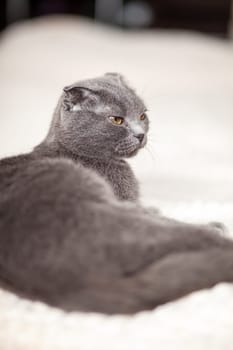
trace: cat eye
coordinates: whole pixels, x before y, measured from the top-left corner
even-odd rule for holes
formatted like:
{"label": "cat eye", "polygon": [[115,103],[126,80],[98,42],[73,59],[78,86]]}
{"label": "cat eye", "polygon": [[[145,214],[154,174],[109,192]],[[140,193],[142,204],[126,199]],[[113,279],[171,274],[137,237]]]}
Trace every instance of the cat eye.
{"label": "cat eye", "polygon": [[143,114],[138,118],[142,121],[146,119],[146,115],[143,113]]}
{"label": "cat eye", "polygon": [[109,117],[109,118],[113,124],[120,125],[122,125],[124,121],[124,118],[120,117],[114,117],[113,116]]}

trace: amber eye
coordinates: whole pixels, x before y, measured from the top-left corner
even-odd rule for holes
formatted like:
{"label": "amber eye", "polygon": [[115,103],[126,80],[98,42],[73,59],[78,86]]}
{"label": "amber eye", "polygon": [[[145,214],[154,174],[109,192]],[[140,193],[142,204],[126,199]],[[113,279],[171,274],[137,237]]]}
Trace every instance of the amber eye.
{"label": "amber eye", "polygon": [[122,125],[124,121],[124,118],[120,117],[111,117],[113,116],[109,117],[109,118],[112,122],[114,124],[118,125]]}
{"label": "amber eye", "polygon": [[144,113],[140,116],[140,120],[142,120],[142,121],[146,119],[146,115]]}

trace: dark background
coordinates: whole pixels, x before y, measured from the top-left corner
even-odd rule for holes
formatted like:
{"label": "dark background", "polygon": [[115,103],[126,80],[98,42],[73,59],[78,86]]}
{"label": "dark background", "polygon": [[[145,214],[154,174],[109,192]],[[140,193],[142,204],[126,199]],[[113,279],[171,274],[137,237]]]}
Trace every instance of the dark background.
{"label": "dark background", "polygon": [[[71,0],[0,0],[0,28],[3,29],[9,24],[17,20],[51,14],[74,14],[81,15],[96,19],[100,21],[109,23],[127,28],[133,28],[137,27],[144,28],[149,27],[186,29],[195,30],[227,37],[229,28],[231,0],[153,0],[137,1],[127,0],[123,1],[115,0],[85,0],[85,1]],[[144,21],[137,21],[137,15],[135,15],[135,2],[137,7],[146,9],[147,16]],[[139,10],[138,18],[142,17]],[[102,8],[98,7],[102,2]],[[128,20],[128,12],[131,20]]]}

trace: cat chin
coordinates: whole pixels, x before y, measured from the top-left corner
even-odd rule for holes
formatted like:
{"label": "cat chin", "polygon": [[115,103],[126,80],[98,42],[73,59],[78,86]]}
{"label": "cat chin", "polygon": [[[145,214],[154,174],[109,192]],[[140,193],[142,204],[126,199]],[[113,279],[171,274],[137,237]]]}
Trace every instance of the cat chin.
{"label": "cat chin", "polygon": [[137,149],[127,155],[126,158],[130,158],[136,156],[137,153],[139,152],[140,148],[137,148]]}
{"label": "cat chin", "polygon": [[130,151],[128,150],[123,150],[119,152],[119,151],[115,153],[115,157],[116,156],[119,158],[129,158],[133,157],[139,152],[140,148],[138,147],[135,149]]}

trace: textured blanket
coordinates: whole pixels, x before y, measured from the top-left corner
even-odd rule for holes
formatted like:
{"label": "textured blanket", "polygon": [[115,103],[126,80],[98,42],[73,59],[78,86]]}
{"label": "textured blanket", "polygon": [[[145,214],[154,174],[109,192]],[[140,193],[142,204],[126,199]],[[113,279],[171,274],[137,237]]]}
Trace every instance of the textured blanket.
{"label": "textured blanket", "polygon": [[[28,151],[43,138],[48,128],[54,106],[63,86],[76,80],[100,75],[107,71],[117,71],[122,73],[145,99],[148,105],[151,127],[149,145],[131,163],[141,183],[143,201],[148,205],[159,206],[165,214],[191,222],[222,221],[229,227],[229,235],[233,236],[233,43],[192,33],[147,31],[138,33],[115,30],[80,19],[64,17],[55,17],[37,20],[14,26],[5,33],[0,42],[0,157]],[[143,312],[131,317],[121,316],[108,317],[96,314],[66,313],[40,303],[24,300],[4,290],[0,290],[0,350],[81,350],[149,349],[230,350],[233,346],[233,284],[219,284],[215,288],[194,293],[177,301],[160,307],[150,312]]]}

